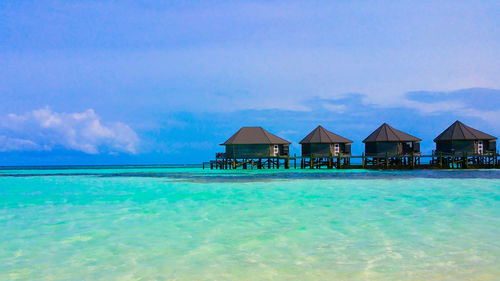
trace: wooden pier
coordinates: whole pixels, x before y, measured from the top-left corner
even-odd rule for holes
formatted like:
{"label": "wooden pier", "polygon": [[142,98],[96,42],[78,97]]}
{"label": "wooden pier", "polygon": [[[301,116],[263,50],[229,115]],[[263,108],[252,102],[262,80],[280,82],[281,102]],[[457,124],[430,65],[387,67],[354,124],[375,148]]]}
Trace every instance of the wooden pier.
{"label": "wooden pier", "polygon": [[203,169],[207,168],[224,170],[237,169],[324,169],[373,169],[377,170],[386,169],[489,169],[500,169],[499,154],[481,155],[415,155],[393,156],[387,155],[383,157],[377,156],[344,156],[340,154],[336,156],[324,157],[304,156],[276,157],[256,158],[252,159],[248,158],[227,158],[222,154],[218,154],[215,160],[207,162],[203,162]]}

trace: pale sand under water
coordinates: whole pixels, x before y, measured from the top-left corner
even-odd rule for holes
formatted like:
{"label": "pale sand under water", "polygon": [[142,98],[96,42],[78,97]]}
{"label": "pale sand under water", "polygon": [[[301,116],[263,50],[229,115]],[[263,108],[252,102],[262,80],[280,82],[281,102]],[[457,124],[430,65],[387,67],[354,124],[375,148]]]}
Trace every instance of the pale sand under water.
{"label": "pale sand under water", "polygon": [[500,171],[425,171],[403,172],[353,171],[213,171],[196,168],[122,168],[110,169],[0,170],[0,280],[305,280],[500,280]]}

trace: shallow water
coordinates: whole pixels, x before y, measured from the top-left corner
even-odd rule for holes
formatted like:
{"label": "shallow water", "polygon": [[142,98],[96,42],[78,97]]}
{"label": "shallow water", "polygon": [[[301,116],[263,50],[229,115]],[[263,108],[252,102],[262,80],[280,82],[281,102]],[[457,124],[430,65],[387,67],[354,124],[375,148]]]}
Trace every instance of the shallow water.
{"label": "shallow water", "polygon": [[262,171],[212,171],[180,166],[173,167],[98,167],[27,169],[0,169],[0,280],[314,280],[500,280],[500,170],[452,171],[302,171],[298,170]]}

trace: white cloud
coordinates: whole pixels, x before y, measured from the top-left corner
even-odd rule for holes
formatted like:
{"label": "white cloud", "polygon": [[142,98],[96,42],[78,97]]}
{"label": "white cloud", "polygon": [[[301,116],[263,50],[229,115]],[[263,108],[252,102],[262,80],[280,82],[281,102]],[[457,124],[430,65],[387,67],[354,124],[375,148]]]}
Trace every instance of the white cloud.
{"label": "white cloud", "polygon": [[445,112],[458,112],[466,108],[466,106],[464,103],[457,101],[449,101],[427,102],[423,102],[406,99],[402,101],[401,106],[417,110],[421,113],[425,115],[433,114],[437,114]]}
{"label": "white cloud", "polygon": [[17,138],[11,138],[6,136],[0,135],[0,152],[12,151],[33,150],[41,150],[42,148],[36,143],[30,140],[23,139]]}
{"label": "white cloud", "polygon": [[339,113],[343,113],[347,110],[347,106],[343,104],[338,104],[324,103],[323,106],[326,109],[333,112]]}
{"label": "white cloud", "polygon": [[97,114],[91,109],[78,113],[61,113],[55,112],[47,107],[19,115],[15,114],[10,114],[0,119],[0,146],[2,151],[23,150],[50,150],[57,146],[61,146],[71,150],[80,151],[91,154],[96,154],[104,152],[113,153],[119,152],[136,153],[136,149],[139,141],[138,137],[134,130],[124,123],[118,122],[103,124]]}
{"label": "white cloud", "polygon": [[219,148],[218,144],[215,142],[204,141],[194,142],[170,142],[156,142],[154,145],[154,151],[158,153],[175,154],[179,154],[194,150],[200,150],[211,151],[215,150]]}
{"label": "white cloud", "polygon": [[466,109],[462,112],[464,116],[473,117],[479,118],[489,122],[496,125],[500,124],[500,110],[492,111],[484,110],[470,109]]}
{"label": "white cloud", "polygon": [[469,117],[473,117],[478,118],[493,124],[498,124],[500,121],[500,110],[481,110],[473,108],[465,103],[460,101],[445,101],[429,102],[425,102],[410,100],[407,99],[402,102],[402,106],[409,108],[414,109],[418,111],[424,115],[436,115],[444,113],[452,112],[459,116]]}

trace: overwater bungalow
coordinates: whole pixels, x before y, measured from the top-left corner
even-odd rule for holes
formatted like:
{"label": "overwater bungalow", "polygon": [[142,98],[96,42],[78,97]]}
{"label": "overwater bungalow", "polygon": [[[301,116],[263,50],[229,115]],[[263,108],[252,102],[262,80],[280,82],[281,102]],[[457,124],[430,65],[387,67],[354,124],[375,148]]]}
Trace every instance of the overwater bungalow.
{"label": "overwater bungalow", "polygon": [[496,137],[490,135],[468,126],[457,120],[450,126],[434,139],[436,146],[435,154],[453,155],[476,154],[482,155],[485,154],[496,154]]}
{"label": "overwater bungalow", "polygon": [[303,157],[327,157],[340,155],[351,156],[351,145],[353,141],[331,132],[327,130],[321,126],[318,126],[303,139],[300,141],[302,154]]}
{"label": "overwater bungalow", "polygon": [[421,139],[396,129],[385,123],[384,123],[366,138],[362,141],[365,143],[365,155],[378,157],[387,156],[394,157],[392,156],[416,155],[420,155],[420,145]]}
{"label": "overwater bungalow", "polygon": [[225,151],[224,158],[244,158],[251,159],[273,157],[285,157],[289,156],[289,148],[290,142],[268,132],[261,127],[243,127],[225,142],[220,145],[225,145]]}

